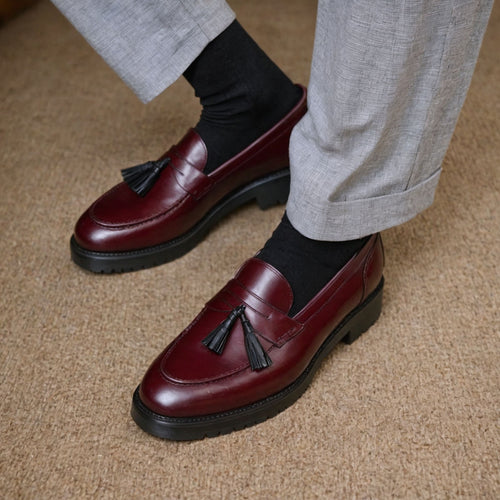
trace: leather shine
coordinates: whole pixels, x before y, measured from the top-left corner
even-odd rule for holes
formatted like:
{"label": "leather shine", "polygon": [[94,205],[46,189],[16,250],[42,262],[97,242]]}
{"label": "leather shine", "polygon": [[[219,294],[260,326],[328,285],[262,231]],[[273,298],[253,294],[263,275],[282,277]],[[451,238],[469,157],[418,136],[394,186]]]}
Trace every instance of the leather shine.
{"label": "leather shine", "polygon": [[[223,412],[251,404],[277,393],[296,380],[306,368],[324,341],[341,322],[376,289],[382,278],[384,259],[381,237],[377,234],[372,236],[365,245],[315,297],[298,313],[292,318],[287,315],[293,301],[292,291],[284,276],[270,265],[257,258],[248,259],[233,279],[209,301],[194,320],[156,359],[147,372],[140,386],[139,394],[143,403],[155,413],[171,417],[193,417]],[[231,310],[241,304],[245,304],[245,313],[256,331],[260,341],[272,360],[272,366],[259,371],[251,371],[245,351],[243,331],[240,322],[235,323],[223,352],[220,356],[206,348],[201,341],[228,316]]]}
{"label": "leather shine", "polygon": [[306,111],[306,89],[302,87],[303,93],[301,100],[282,120],[241,152],[207,175],[202,172],[208,158],[206,147],[195,129],[189,130],[183,139],[159,158],[171,157],[170,163],[162,172],[158,180],[144,198],[140,197],[129,188],[125,182],[120,183],[96,200],[82,215],[76,225],[74,235],[77,243],[84,249],[100,252],[118,252],[135,250],[167,242],[185,233],[202,219],[204,215],[229,193],[259,178],[289,167],[288,153],[289,139],[292,129]]}

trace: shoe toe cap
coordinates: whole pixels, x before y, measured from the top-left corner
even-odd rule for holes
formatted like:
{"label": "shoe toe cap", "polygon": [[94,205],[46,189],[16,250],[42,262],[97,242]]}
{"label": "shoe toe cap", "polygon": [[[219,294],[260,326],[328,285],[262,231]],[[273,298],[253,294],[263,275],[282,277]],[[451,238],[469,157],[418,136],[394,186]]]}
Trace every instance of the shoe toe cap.
{"label": "shoe toe cap", "polygon": [[96,222],[90,215],[89,210],[87,211],[83,213],[76,223],[74,231],[74,237],[77,244],[84,249],[92,251],[109,251],[113,249],[112,241],[114,235],[112,231]]}
{"label": "shoe toe cap", "polygon": [[145,375],[140,385],[139,392],[139,396],[143,404],[152,411],[160,415],[171,417],[177,417],[190,416],[199,411],[203,413],[203,401],[207,394],[200,394],[196,387],[189,387],[183,384],[177,384],[167,379],[162,372],[160,368],[161,361],[159,357],[148,370]]}
{"label": "shoe toe cap", "polygon": [[107,192],[92,204],[80,217],[75,226],[74,237],[77,244],[85,250],[100,252],[120,252],[134,250],[157,243],[158,231],[154,231],[154,223],[150,222],[158,214],[153,212],[153,208],[146,205],[146,201],[135,194],[122,182]]}

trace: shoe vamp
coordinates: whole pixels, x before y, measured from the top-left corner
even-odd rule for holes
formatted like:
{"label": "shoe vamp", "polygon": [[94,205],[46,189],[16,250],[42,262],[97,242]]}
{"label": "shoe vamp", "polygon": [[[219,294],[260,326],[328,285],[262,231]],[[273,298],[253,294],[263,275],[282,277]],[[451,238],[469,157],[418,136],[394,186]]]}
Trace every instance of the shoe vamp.
{"label": "shoe vamp", "polygon": [[[225,378],[250,368],[245,343],[244,331],[239,320],[234,324],[229,333],[222,354],[217,354],[201,343],[212,331],[226,319],[229,313],[227,306],[218,308],[217,302],[212,300],[193,323],[177,338],[163,358],[161,368],[164,377],[178,383],[203,383]],[[286,341],[299,331],[300,326],[295,325],[288,317],[266,317],[247,307],[246,314],[251,322],[260,343],[266,351],[282,346]]]}
{"label": "shoe vamp", "polygon": [[105,226],[119,226],[139,224],[163,215],[179,208],[188,195],[186,191],[180,186],[176,179],[175,174],[172,170],[165,170],[150,191],[143,197],[139,196],[124,183],[120,183],[97,200],[91,208],[90,214],[94,221]]}

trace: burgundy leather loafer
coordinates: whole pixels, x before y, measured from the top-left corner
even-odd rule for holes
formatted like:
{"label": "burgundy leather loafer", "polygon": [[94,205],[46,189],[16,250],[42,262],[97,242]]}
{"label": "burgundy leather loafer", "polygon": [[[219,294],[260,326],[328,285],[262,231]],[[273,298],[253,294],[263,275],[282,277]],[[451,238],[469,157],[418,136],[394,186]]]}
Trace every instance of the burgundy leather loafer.
{"label": "burgundy leather loafer", "polygon": [[191,129],[181,141],[158,160],[124,170],[125,181],[112,188],[91,205],[79,219],[70,243],[72,260],[89,271],[108,273],[130,271],[153,266],[175,259],[186,253],[199,243],[211,228],[223,217],[245,203],[255,199],[262,209],[286,201],[289,190],[288,148],[291,131],[306,111],[306,89],[302,87],[303,93],[301,100],[282,120],[241,152],[206,176],[203,171],[207,158],[206,146],[195,130]]}
{"label": "burgundy leather loafer", "polygon": [[294,317],[287,316],[293,301],[292,289],[282,274],[270,265],[257,258],[249,259],[229,283],[208,302],[199,315],[160,355],[150,367],[133,397],[132,417],[141,428],[158,437],[176,440],[190,440],[214,436],[253,425],[274,416],[297,400],[310,383],[321,362],[339,341],[351,343],[374,323],[381,312],[384,256],[380,235],[373,235],[364,246],[316,296]]}

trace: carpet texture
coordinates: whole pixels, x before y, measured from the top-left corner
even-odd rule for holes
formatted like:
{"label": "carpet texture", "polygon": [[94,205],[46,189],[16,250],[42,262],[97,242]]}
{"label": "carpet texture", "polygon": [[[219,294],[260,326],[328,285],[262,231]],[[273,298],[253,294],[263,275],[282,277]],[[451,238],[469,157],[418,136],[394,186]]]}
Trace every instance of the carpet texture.
{"label": "carpet texture", "polygon": [[[187,83],[180,81],[147,106],[142,105],[49,2],[44,0],[0,30],[0,253],[1,257],[0,438],[0,497],[5,498],[401,498],[500,498],[500,480],[499,247],[500,65],[500,5],[495,6],[468,97],[448,152],[434,206],[409,223],[384,232],[387,259],[384,310],[379,322],[351,346],[339,346],[322,366],[309,390],[292,408],[266,423],[231,435],[190,443],[167,442],[148,436],[133,423],[129,414],[132,393],[150,362],[165,347],[246,259],[261,247],[282,215],[283,206],[262,212],[254,205],[246,206],[220,224],[199,247],[173,264],[126,275],[98,276],[82,271],[70,261],[68,243],[76,217],[105,189],[118,182],[120,168],[156,158],[197,120],[199,108]],[[294,81],[307,83],[314,28],[314,3],[307,0],[243,1],[232,2],[241,22]]]}

